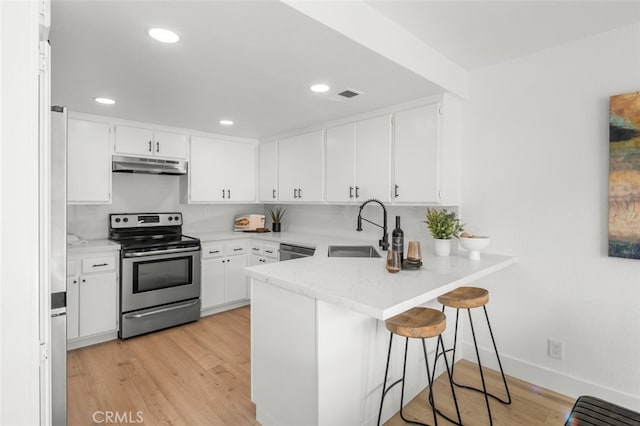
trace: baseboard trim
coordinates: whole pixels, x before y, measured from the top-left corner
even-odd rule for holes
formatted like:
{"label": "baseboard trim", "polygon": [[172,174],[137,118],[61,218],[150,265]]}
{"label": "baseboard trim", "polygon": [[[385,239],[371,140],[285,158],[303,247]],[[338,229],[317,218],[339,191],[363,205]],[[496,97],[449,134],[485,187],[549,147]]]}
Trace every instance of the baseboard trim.
{"label": "baseboard trim", "polygon": [[[522,360],[501,354],[501,361],[506,374],[564,395],[575,398],[581,395],[592,395],[633,410],[640,411],[640,398],[636,396],[622,392],[557,371]],[[480,356],[484,366],[498,370],[498,364],[493,351],[485,348],[479,348]],[[462,358],[471,362],[477,363],[474,346],[469,343],[462,343]]]}

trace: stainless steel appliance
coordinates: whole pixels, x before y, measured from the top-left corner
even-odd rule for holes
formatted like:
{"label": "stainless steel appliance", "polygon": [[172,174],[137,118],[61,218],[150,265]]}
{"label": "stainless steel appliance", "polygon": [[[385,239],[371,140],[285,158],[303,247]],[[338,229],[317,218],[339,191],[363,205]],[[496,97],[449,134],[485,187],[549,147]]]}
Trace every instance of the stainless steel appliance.
{"label": "stainless steel appliance", "polygon": [[67,369],[66,344],[67,336],[66,329],[67,325],[66,306],[66,231],[67,227],[66,190],[66,157],[67,129],[67,113],[66,108],[54,106],[51,110],[50,121],[51,127],[50,168],[50,189],[49,193],[50,213],[50,230],[49,267],[51,302],[50,340],[51,396],[51,421],[54,426],[67,424]]}
{"label": "stainless steel appliance", "polygon": [[112,159],[112,172],[131,173],[160,174],[175,175],[183,175],[187,174],[187,162],[180,160],[157,159],[153,158],[118,156],[114,155]]}
{"label": "stainless steel appliance", "polygon": [[120,320],[119,337],[123,339],[165,328],[198,320],[200,316],[201,295],[200,256],[201,246],[199,240],[182,234],[182,213],[177,213],[110,214],[110,239],[122,245],[120,264]]}
{"label": "stainless steel appliance", "polygon": [[306,257],[313,256],[315,252],[315,248],[295,245],[280,243],[280,261],[289,260]]}

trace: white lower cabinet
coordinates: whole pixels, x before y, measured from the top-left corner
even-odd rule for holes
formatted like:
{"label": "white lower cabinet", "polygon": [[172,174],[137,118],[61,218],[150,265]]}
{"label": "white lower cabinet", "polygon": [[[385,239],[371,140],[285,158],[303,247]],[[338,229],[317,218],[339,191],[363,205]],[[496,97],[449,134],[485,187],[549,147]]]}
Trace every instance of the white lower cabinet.
{"label": "white lower cabinet", "polygon": [[201,276],[202,280],[202,311],[208,314],[220,311],[247,303],[249,297],[244,269],[248,265],[247,241],[227,240],[222,241],[203,243],[202,248]]}
{"label": "white lower cabinet", "polygon": [[112,339],[118,328],[118,254],[113,252],[88,254],[81,257],[72,257],[68,258],[67,274],[67,341],[75,341],[72,346],[77,347],[102,341]]}
{"label": "white lower cabinet", "polygon": [[279,244],[275,244],[265,243],[257,241],[251,241],[249,265],[252,266],[269,263],[277,262],[279,259]]}

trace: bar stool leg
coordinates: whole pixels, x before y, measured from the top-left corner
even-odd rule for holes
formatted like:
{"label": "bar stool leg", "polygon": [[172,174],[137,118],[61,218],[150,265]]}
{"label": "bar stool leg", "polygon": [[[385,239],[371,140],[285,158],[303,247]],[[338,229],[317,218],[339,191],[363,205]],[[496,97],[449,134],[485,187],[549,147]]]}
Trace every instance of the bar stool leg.
{"label": "bar stool leg", "polygon": [[[390,333],[389,346],[386,366],[378,418],[377,425],[380,426],[383,403],[387,393],[397,384],[401,382],[400,416],[402,420],[408,423],[424,426],[430,426],[427,424],[407,419],[404,415],[403,409],[404,403],[404,393],[406,373],[406,365],[408,350],[408,344],[409,338],[405,338],[405,349],[404,353],[402,378],[396,381],[387,387],[388,372],[393,339],[393,333]],[[435,363],[433,370],[430,370],[427,353],[425,339],[421,338],[429,388],[429,401],[431,405],[434,421],[434,425],[437,426],[438,422],[437,414],[439,414],[451,422],[460,426],[462,425],[459,409],[451,377],[452,372],[445,355],[445,363],[458,418],[458,422],[456,422],[436,409],[432,391],[435,372]],[[442,355],[445,351],[444,343],[441,334],[438,338],[435,361],[437,364],[440,348],[442,348]]]}
{"label": "bar stool leg", "polygon": [[381,415],[383,406],[383,402],[386,394],[393,385],[388,389],[386,387],[391,352],[392,346],[393,337],[393,333],[390,333],[389,345],[385,373],[384,377],[382,393],[378,419],[377,426],[380,426]]}
{"label": "bar stool leg", "polygon": [[510,393],[505,376],[494,337],[490,323],[487,311],[486,306],[483,306],[484,312],[491,338],[494,349],[500,370],[504,386],[506,391],[507,397],[506,401],[499,398],[491,394],[489,395],[506,405],[510,405],[512,401]]}
{"label": "bar stool leg", "polygon": [[491,413],[489,399],[486,387],[483,371],[480,358],[479,351],[477,343],[470,309],[467,309],[471,328],[473,340],[479,368],[482,383],[483,391],[490,421],[490,425],[493,425],[493,421]]}

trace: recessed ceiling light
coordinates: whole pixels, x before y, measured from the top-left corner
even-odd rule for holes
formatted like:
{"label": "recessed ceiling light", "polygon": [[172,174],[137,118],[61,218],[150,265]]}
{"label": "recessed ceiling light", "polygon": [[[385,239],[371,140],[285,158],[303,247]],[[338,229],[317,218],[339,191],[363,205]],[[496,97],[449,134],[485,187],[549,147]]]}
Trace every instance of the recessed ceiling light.
{"label": "recessed ceiling light", "polygon": [[108,98],[101,97],[98,97],[94,98],[95,102],[108,105],[112,105],[116,103],[116,101],[112,99]]}
{"label": "recessed ceiling light", "polygon": [[176,43],[180,38],[176,33],[167,29],[161,28],[148,28],[148,34],[153,38],[158,41],[165,43]]}
{"label": "recessed ceiling light", "polygon": [[310,90],[313,92],[318,93],[324,93],[328,91],[329,91],[330,88],[331,87],[326,84],[325,84],[319,83],[321,84],[314,84],[310,86]]}
{"label": "recessed ceiling light", "polygon": [[225,119],[221,120],[218,122],[222,125],[229,126],[234,124],[235,123],[231,120]]}

